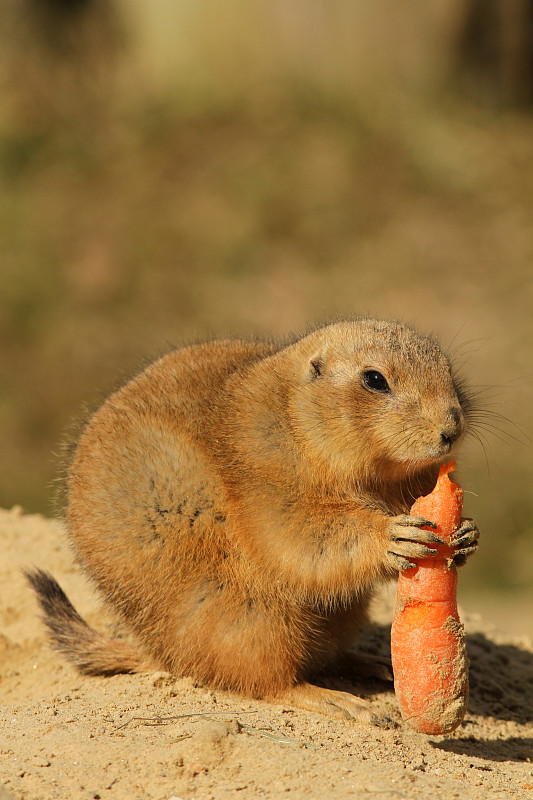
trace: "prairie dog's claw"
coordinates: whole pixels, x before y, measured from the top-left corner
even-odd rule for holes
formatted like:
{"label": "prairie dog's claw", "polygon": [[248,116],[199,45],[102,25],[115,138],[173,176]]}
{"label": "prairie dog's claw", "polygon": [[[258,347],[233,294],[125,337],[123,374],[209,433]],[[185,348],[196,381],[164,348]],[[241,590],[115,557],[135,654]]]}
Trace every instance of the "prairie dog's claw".
{"label": "prairie dog's claw", "polygon": [[307,683],[297,685],[273,698],[266,698],[276,703],[289,704],[306,710],[321,713],[345,721],[369,723],[382,728],[396,728],[398,724],[386,716],[381,716],[375,713],[370,705],[360,698],[350,693],[317,686]]}
{"label": "prairie dog's claw", "polygon": [[387,553],[389,563],[397,572],[402,572],[413,567],[413,564],[407,559],[390,551]]}
{"label": "prairie dog's claw", "polygon": [[430,557],[436,554],[436,550],[427,545],[444,543],[435,533],[424,529],[424,526],[436,527],[434,523],[420,516],[406,515],[399,515],[390,519],[388,524],[390,541],[387,555],[389,563],[395,570],[402,571],[414,566],[409,559],[418,559]]}
{"label": "prairie dog's claw", "polygon": [[462,518],[461,525],[453,535],[451,543],[455,551],[455,555],[453,561],[456,566],[462,566],[466,563],[467,559],[477,551],[480,533],[476,522],[470,518]]}
{"label": "prairie dog's claw", "polygon": [[434,529],[437,528],[436,524],[420,516],[400,515],[389,519],[389,531],[392,540],[407,540],[428,543],[438,543],[442,544],[444,541],[431,531],[425,530],[428,525]]}
{"label": "prairie dog's claw", "polygon": [[396,525],[420,528],[428,526],[436,529],[437,525],[433,522],[419,515],[402,514],[392,518],[390,521]]}

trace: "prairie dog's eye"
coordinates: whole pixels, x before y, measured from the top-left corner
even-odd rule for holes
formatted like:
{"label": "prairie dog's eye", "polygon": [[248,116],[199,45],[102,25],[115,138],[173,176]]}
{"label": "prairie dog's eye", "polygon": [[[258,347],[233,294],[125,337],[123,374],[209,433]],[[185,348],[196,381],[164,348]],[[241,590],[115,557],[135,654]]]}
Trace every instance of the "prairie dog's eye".
{"label": "prairie dog's eye", "polygon": [[372,391],[383,393],[390,393],[390,388],[384,376],[378,370],[366,370],[363,374],[363,382],[366,387]]}

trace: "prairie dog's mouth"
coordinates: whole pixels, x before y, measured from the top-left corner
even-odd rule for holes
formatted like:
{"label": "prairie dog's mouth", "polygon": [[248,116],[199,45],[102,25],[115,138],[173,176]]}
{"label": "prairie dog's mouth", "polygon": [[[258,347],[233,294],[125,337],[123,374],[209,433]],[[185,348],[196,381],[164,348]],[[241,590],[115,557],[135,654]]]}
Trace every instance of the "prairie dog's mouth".
{"label": "prairie dog's mouth", "polygon": [[438,466],[456,452],[463,436],[459,436],[455,442],[446,437],[432,442],[418,444],[405,449],[401,452],[396,452],[392,454],[383,454],[378,466],[381,472],[392,477],[397,477],[414,474],[433,465]]}
{"label": "prairie dog's mouth", "polygon": [[435,448],[429,448],[424,452],[403,457],[393,458],[388,461],[382,461],[379,467],[380,471],[384,477],[391,479],[402,479],[408,476],[415,476],[419,472],[427,469],[433,467],[437,468],[454,454],[458,448],[460,441],[453,443],[453,444]]}

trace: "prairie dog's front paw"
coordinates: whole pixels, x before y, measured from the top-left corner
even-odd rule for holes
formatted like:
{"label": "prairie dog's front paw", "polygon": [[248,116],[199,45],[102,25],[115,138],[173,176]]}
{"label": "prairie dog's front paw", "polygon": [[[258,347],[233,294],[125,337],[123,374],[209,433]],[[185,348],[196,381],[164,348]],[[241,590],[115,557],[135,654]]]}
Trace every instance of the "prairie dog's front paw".
{"label": "prairie dog's front paw", "polygon": [[436,549],[427,545],[444,544],[443,540],[431,531],[425,530],[424,526],[436,527],[434,523],[420,516],[404,515],[395,516],[388,520],[389,544],[387,555],[389,564],[396,570],[401,571],[408,569],[413,566],[412,560],[426,558],[436,555]]}
{"label": "prairie dog's front paw", "polygon": [[480,533],[477,524],[473,519],[467,518],[461,519],[461,525],[454,534],[452,538],[451,543],[455,553],[453,560],[456,566],[461,566],[465,564],[466,560],[472,556],[477,551]]}

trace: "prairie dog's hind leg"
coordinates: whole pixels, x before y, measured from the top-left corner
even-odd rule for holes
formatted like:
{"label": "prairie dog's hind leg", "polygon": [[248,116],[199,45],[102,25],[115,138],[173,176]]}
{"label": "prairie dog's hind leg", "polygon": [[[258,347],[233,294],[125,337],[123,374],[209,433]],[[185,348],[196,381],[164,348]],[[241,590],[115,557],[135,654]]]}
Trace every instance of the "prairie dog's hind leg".
{"label": "prairie dog's hind leg", "polygon": [[388,717],[374,713],[369,705],[360,698],[347,692],[325,688],[309,683],[301,683],[272,697],[265,697],[264,699],[276,704],[286,704],[309,711],[320,713],[337,719],[370,724],[383,728],[396,728],[396,723]]}

